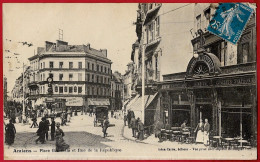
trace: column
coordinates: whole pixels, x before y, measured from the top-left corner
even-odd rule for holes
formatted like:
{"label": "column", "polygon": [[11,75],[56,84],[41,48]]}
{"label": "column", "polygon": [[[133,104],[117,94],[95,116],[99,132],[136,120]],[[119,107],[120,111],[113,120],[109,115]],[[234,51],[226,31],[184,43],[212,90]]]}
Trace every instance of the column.
{"label": "column", "polygon": [[252,104],[251,102],[252,105],[251,110],[252,116],[251,129],[251,133],[254,141],[255,140],[256,142],[257,138],[257,99],[256,88],[257,90],[256,86],[252,86],[250,90],[251,100]]}
{"label": "column", "polygon": [[163,92],[159,91],[157,102],[156,108],[156,112],[154,118],[155,123],[156,123],[161,120],[162,122],[163,120],[163,111],[164,109],[162,103],[162,93]]}
{"label": "column", "polygon": [[218,107],[219,103],[218,105],[218,99],[217,92],[215,88],[214,89],[213,87],[211,96],[212,104],[212,117],[213,117],[212,119],[213,123],[209,123],[212,125],[212,130],[213,128],[214,133],[219,134],[219,130],[218,125],[219,127],[218,117],[219,119]]}
{"label": "column", "polygon": [[195,111],[195,96],[193,90],[188,90],[188,94],[186,95],[188,95],[188,99],[190,104],[191,111],[190,112],[190,122],[191,128],[195,129],[196,125],[196,123],[195,119],[196,121],[195,117],[196,119],[195,114],[196,116]]}

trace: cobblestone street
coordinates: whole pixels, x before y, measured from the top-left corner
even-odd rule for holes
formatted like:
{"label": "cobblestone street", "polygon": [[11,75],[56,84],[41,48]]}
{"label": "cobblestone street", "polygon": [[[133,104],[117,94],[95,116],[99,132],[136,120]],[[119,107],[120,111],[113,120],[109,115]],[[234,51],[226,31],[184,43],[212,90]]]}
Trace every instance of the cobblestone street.
{"label": "cobblestone street", "polygon": [[[64,139],[70,146],[70,153],[63,152],[58,155],[53,152],[55,149],[55,141],[48,141],[44,144],[36,144],[35,141],[37,138],[36,134],[37,128],[30,128],[31,125],[15,124],[17,132],[14,144],[10,146],[5,145],[5,152],[17,152],[10,158],[13,159],[20,158],[27,159],[26,149],[36,153],[36,152],[43,156],[35,156],[34,159],[56,159],[60,158],[69,159],[82,159],[80,158],[89,159],[126,159],[139,157],[139,159],[155,158],[162,159],[183,159],[187,159],[186,155],[187,153],[191,154],[193,158],[197,159],[202,157],[206,154],[211,153],[211,155],[206,158],[224,159],[228,159],[236,157],[245,158],[251,155],[256,155],[256,149],[250,150],[237,151],[226,150],[217,150],[199,151],[207,149],[205,146],[201,145],[179,144],[176,142],[167,141],[162,143],[158,143],[158,139],[154,138],[154,135],[149,137],[143,141],[138,141],[131,136],[131,130],[123,126],[123,121],[118,119],[110,119],[110,123],[116,125],[108,128],[108,137],[103,138],[102,130],[101,127],[94,127],[93,124],[94,117],[90,117],[87,115],[81,115],[77,116],[73,116],[71,122],[66,125],[61,127],[65,134]],[[61,121],[58,117],[55,121]],[[129,154],[134,151],[136,152],[133,154]],[[74,149],[75,153],[71,153]],[[30,158],[32,158],[32,154],[30,154]],[[223,153],[225,151],[225,156]]]}

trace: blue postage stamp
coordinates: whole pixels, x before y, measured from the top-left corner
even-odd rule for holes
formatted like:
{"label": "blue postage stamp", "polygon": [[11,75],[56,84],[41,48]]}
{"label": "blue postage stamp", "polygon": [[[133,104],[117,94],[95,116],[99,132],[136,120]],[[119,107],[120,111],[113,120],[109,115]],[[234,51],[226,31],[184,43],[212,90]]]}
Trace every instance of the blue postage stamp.
{"label": "blue postage stamp", "polygon": [[250,7],[244,4],[240,3],[220,3],[218,7],[215,13],[215,14],[211,20],[207,29],[210,32],[221,37],[226,40],[236,45],[246,25],[248,20],[249,20],[252,13],[253,13],[253,9]]}

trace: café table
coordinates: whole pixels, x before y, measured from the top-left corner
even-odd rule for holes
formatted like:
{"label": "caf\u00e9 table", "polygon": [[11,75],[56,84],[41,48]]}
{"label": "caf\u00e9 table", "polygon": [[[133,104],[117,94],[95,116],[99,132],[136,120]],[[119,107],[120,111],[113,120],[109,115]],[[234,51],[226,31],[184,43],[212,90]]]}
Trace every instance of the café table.
{"label": "caf\u00e9 table", "polygon": [[222,136],[212,136],[214,137],[212,138],[217,140],[217,147],[219,147],[219,146],[221,142],[220,143],[221,137]]}
{"label": "caf\u00e9 table", "polygon": [[234,141],[234,138],[223,138],[227,141],[228,145],[229,149],[231,146],[231,141]]}

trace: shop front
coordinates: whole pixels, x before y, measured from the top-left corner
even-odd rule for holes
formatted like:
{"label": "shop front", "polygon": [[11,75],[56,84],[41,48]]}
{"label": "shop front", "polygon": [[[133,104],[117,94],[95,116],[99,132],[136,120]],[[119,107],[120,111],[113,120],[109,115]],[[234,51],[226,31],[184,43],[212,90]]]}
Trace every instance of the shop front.
{"label": "shop front", "polygon": [[163,76],[164,81],[160,83],[160,87],[159,93],[161,104],[160,106],[162,119],[163,119],[165,124],[168,124],[172,127],[180,127],[184,120],[186,119],[188,127],[191,127],[191,131],[195,129],[201,118],[204,122],[207,118],[211,126],[210,131],[212,135],[217,135],[223,137],[237,137],[249,140],[256,140],[257,134],[257,115],[256,92],[256,63],[251,63],[221,67],[218,59],[213,54],[206,53],[199,55],[199,58],[192,58],[187,68],[187,72],[165,75]]}

